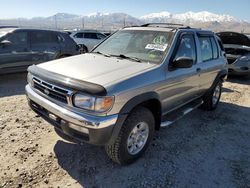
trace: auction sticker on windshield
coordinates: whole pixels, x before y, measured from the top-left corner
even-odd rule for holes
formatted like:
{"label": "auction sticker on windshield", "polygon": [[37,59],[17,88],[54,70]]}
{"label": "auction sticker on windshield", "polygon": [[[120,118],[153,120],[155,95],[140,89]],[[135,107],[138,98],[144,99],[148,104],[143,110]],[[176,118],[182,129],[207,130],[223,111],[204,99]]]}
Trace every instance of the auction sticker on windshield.
{"label": "auction sticker on windshield", "polygon": [[169,44],[163,44],[165,45],[159,44],[147,44],[145,48],[146,49],[154,50],[161,51],[165,51],[168,45]]}

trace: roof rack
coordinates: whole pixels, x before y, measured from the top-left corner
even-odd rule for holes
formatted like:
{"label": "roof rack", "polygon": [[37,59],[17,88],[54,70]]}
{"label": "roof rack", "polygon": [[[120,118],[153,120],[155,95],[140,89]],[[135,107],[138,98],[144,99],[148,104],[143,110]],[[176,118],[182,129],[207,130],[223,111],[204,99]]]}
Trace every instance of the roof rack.
{"label": "roof rack", "polygon": [[171,23],[149,23],[141,25],[142,27],[155,26],[159,26],[157,27],[161,26],[165,26],[163,25],[168,26],[185,26],[183,24]]}
{"label": "roof rack", "polygon": [[180,28],[186,29],[190,29],[191,27],[183,25],[184,24],[174,23],[149,23],[141,25],[141,27],[151,27],[149,26],[154,27],[160,27],[164,28],[177,29],[182,29]]}

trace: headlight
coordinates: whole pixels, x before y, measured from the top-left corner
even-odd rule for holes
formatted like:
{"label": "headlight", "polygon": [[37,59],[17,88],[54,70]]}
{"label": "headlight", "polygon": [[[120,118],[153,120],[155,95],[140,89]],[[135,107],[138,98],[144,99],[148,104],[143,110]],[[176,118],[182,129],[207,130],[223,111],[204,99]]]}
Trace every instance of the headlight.
{"label": "headlight", "polygon": [[30,72],[29,74],[28,72],[27,76],[27,80],[28,84],[32,87],[34,86],[33,78]]}
{"label": "headlight", "polygon": [[81,94],[75,94],[73,98],[73,102],[74,106],[87,110],[89,110],[101,113],[106,112],[112,108],[114,100],[114,97],[104,96],[106,97],[94,97]]}

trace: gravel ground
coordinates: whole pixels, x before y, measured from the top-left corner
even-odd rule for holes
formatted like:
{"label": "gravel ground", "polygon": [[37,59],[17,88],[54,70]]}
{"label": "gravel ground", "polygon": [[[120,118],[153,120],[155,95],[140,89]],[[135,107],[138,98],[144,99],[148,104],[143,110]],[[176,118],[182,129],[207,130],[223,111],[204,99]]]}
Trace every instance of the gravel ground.
{"label": "gravel ground", "polygon": [[107,157],[103,148],[86,144],[78,145],[67,142],[58,137],[52,127],[28,108],[24,91],[26,74],[0,76],[0,187],[100,187],[215,187],[250,187],[250,79],[233,78],[224,84],[222,100],[217,110],[212,112],[207,112],[197,109],[171,126],[156,133],[154,140],[144,156],[134,164],[123,167],[115,164]]}

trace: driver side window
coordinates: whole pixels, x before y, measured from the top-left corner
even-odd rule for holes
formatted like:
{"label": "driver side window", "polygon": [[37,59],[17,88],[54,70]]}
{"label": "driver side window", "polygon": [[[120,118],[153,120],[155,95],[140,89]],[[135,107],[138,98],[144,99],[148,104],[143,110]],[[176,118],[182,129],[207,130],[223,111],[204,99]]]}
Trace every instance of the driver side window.
{"label": "driver side window", "polygon": [[11,42],[12,44],[17,45],[27,45],[27,32],[16,32],[11,34],[5,39]]}
{"label": "driver side window", "polygon": [[178,48],[176,52],[175,58],[173,59],[176,59],[182,57],[187,57],[192,58],[196,63],[196,52],[195,41],[193,35],[189,34],[186,34],[182,36],[180,40],[181,40],[179,44]]}

